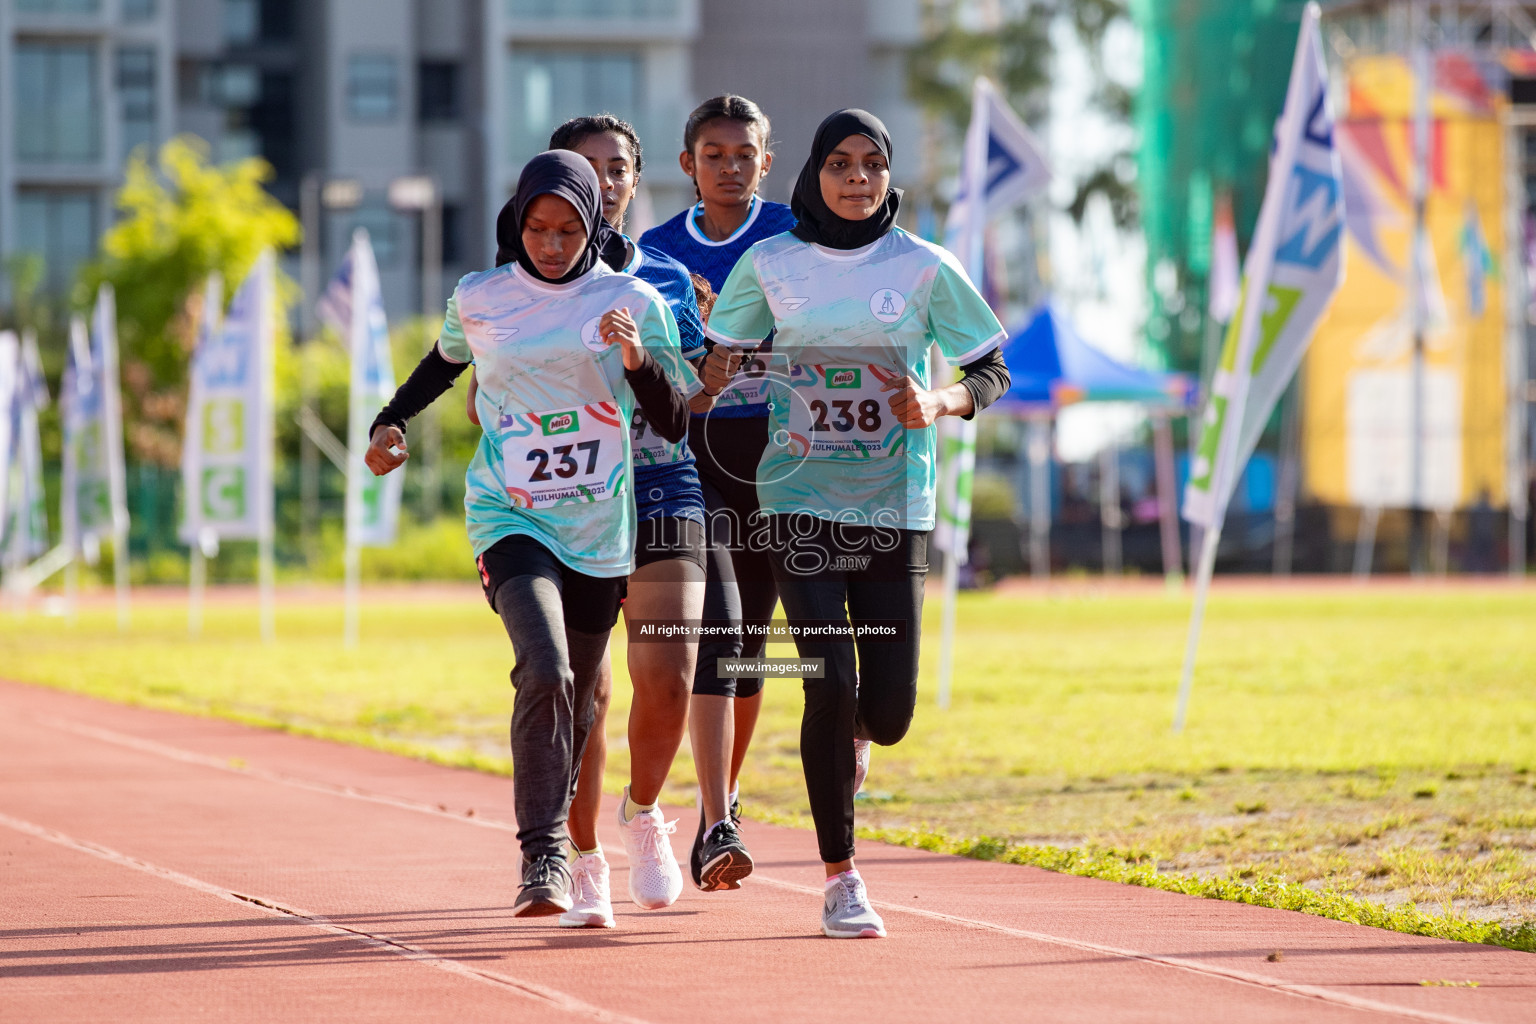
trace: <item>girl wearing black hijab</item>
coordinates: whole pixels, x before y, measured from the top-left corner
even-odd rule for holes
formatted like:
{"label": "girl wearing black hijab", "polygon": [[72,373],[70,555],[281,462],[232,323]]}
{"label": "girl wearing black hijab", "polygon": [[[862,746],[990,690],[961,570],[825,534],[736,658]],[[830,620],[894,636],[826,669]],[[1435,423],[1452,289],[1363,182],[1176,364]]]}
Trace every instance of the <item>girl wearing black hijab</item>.
{"label": "girl wearing black hijab", "polygon": [[[865,111],[846,108],[822,121],[793,193],[796,228],[756,244],[737,262],[712,312],[706,333],[718,345],[745,347],[775,330],[774,392],[767,449],[759,465],[757,483],[779,592],[802,659],[822,659],[824,678],[806,678],[801,752],[818,842],[827,877],[821,927],[828,937],[880,937],[886,933],[854,865],[854,795],[862,784],[870,743],[893,744],[904,736],[914,715],[927,540],[935,522],[936,420],[943,415],[973,416],[1007,390],[1008,376],[997,349],[1006,334],[953,255],[896,227],[902,192],[890,187],[892,147],[883,123]],[[928,355],[934,346],[965,374],[955,385],[935,386],[929,382]],[[705,388],[720,386],[706,363]]]}
{"label": "girl wearing black hijab", "polygon": [[677,327],[667,304],[649,284],[611,270],[600,258],[605,246],[624,243],[603,219],[599,183],[589,163],[576,153],[542,153],[525,165],[514,196],[497,220],[497,239],[505,264],[461,279],[450,301],[438,341],[375,421],[365,462],[379,476],[406,462],[405,423],[446,390],[471,361],[477,369],[476,407],[483,434],[466,476],[467,525],[487,599],[504,622],[515,652],[511,748],[516,776],[514,795],[523,859],[522,886],[513,910],[517,916],[542,916],[570,910],[570,875],[564,854],[567,813],[593,713],[598,672],[632,566],[636,535],[629,425],[638,403],[655,429],[674,442],[687,435],[687,399],[700,385],[681,357]]}

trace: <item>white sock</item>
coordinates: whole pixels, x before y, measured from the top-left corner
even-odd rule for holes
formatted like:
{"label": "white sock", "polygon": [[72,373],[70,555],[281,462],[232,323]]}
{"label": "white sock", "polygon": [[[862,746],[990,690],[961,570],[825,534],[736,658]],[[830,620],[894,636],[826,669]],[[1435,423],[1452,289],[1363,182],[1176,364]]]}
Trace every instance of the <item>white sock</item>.
{"label": "white sock", "polygon": [[824,885],[824,890],[830,890],[834,885],[840,881],[845,880],[849,881],[861,878],[856,868],[850,868],[849,870],[826,878]]}
{"label": "white sock", "polygon": [[739,797],[739,783],[738,786],[732,789],[727,796],[726,803],[728,807],[735,802],[736,802]]}
{"label": "white sock", "polygon": [[706,837],[717,827],[730,821],[729,815],[719,821],[709,826],[705,833]]}

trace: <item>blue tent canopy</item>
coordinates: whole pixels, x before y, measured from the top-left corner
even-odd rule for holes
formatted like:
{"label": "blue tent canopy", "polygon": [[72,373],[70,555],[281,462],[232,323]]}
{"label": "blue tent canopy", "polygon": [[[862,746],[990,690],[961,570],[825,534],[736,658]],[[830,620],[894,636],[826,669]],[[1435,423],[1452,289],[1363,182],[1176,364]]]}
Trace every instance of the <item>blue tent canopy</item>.
{"label": "blue tent canopy", "polygon": [[1188,376],[1147,370],[1120,363],[1085,341],[1055,308],[1049,305],[1040,308],[1026,327],[1012,335],[1001,348],[1012,378],[1010,390],[992,408],[1017,413],[1052,410],[1082,401],[1125,401],[1185,410],[1191,403],[1192,390]]}

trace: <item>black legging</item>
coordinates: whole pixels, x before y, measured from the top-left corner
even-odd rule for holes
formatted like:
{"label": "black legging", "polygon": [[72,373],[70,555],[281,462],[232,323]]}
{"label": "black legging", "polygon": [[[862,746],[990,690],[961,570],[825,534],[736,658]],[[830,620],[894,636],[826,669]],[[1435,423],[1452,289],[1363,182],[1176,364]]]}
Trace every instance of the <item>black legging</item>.
{"label": "black legging", "polygon": [[915,710],[923,596],[928,564],[928,532],[843,525],[805,515],[775,516],[776,526],[793,527],[774,534],[787,542],[774,545],[771,559],[789,624],[868,624],[880,621],[904,624],[901,638],[796,638],[801,659],[824,658],[825,678],[804,680],[805,706],[800,741],[802,762],[821,858],[825,863],[838,863],[854,856],[854,738],[865,739],[891,746],[905,737]]}
{"label": "black legging", "polygon": [[[689,440],[695,454],[706,508],[706,589],[703,616],[705,622],[767,626],[778,600],[773,568],[766,552],[750,550],[747,543],[759,506],[755,480],[759,462],[767,443],[767,417],[729,418],[711,416],[694,418]],[[701,640],[692,693],[743,698],[755,696],[763,687],[761,678],[718,678],[718,659],[757,658],[763,653],[764,641],[761,633],[744,637]]]}

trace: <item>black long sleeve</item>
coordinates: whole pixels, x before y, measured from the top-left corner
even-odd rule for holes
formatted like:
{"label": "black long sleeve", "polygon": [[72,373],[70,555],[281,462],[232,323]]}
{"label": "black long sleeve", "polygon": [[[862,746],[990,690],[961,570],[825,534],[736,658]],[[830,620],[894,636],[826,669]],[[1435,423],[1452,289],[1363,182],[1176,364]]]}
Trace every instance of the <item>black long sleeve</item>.
{"label": "black long sleeve", "polygon": [[962,418],[970,419],[1002,397],[1008,390],[1011,384],[1011,375],[999,349],[993,349],[990,353],[962,366],[962,377],[959,382],[971,395],[974,407],[972,412]]}
{"label": "black long sleeve", "polygon": [[625,377],[636,397],[642,412],[653,430],[671,443],[677,443],[688,435],[690,413],[687,401],[666,377],[656,360],[648,353],[644,353],[644,362],[639,370],[625,369]]}
{"label": "black long sleeve", "polygon": [[449,389],[470,364],[453,362],[445,358],[435,342],[433,346],[374,420],[369,432],[370,439],[380,425],[396,426],[404,433],[408,421],[418,414]]}

